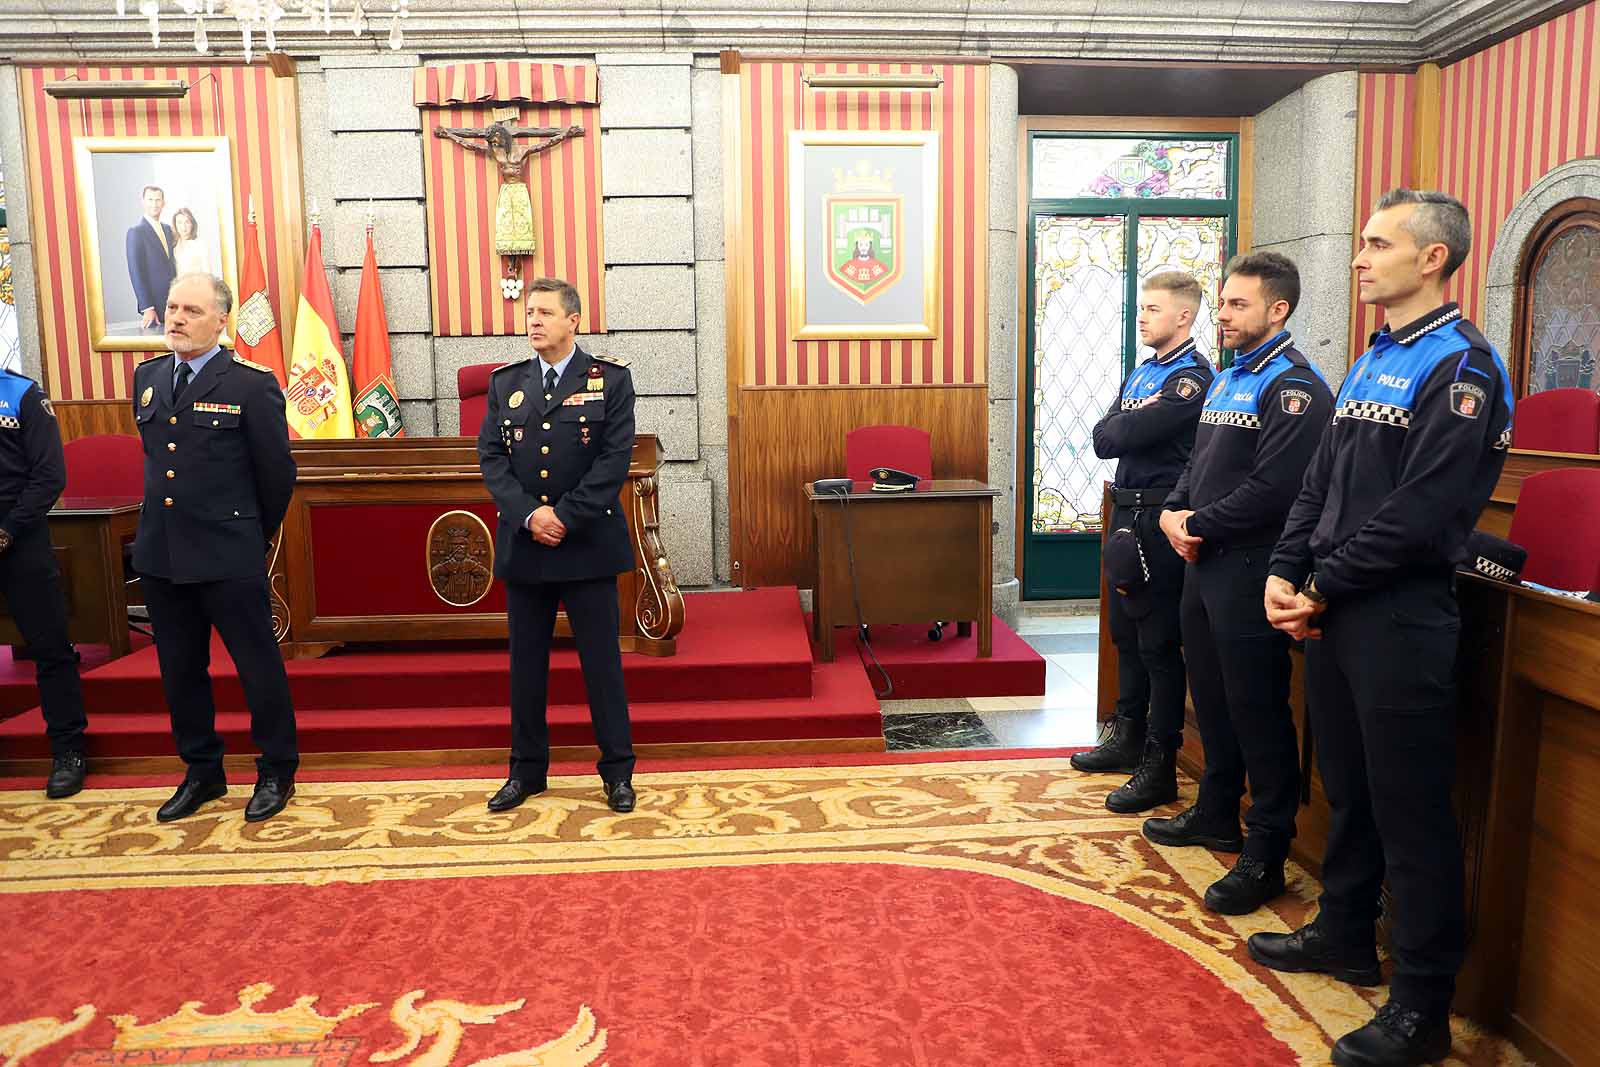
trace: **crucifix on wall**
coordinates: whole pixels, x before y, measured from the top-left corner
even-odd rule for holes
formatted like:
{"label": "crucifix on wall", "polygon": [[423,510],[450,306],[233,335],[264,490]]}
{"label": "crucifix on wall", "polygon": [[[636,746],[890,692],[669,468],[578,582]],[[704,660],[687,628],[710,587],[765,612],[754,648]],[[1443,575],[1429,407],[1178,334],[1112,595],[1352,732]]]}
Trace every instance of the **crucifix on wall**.
{"label": "crucifix on wall", "polygon": [[[435,128],[435,136],[447,139],[470,151],[483,153],[496,162],[500,177],[494,216],[494,251],[505,260],[505,274],[501,281],[501,289],[506,301],[518,300],[523,290],[519,257],[533,254],[536,249],[534,209],[525,174],[525,160],[570,138],[585,136],[583,126],[553,127],[518,127],[507,121],[516,116],[516,109],[508,108],[495,112],[496,121],[482,128]],[[541,140],[519,146],[515,142],[518,137],[535,137]]]}

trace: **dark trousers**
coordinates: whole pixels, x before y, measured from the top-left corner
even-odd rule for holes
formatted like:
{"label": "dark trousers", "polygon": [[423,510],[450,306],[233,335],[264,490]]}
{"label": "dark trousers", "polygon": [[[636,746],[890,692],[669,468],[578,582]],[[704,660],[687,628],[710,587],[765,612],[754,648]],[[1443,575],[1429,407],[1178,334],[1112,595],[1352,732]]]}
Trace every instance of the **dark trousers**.
{"label": "dark trousers", "polygon": [[292,777],[298,765],[295,717],[282,655],[273,631],[266,576],[182,584],[145,574],[142,581],[152,624],[173,733],[190,778],[201,781],[223,781],[223,740],[215,728],[215,708],[209,671],[211,631],[214,625],[237,669],[251,718],[251,736],[260,752],[258,772],[277,777]]}
{"label": "dark trousers", "polygon": [[531,782],[545,781],[550,761],[547,707],[550,649],[558,606],[565,605],[579,654],[595,737],[601,753],[596,769],[607,783],[630,779],[635,765],[618,637],[619,617],[617,579],[613,576],[592,580],[527,584],[507,581],[511,669],[511,711],[512,737],[510,776]]}
{"label": "dark trousers", "polygon": [[1118,651],[1118,696],[1115,712],[1116,716],[1146,722],[1151,733],[1174,752],[1181,745],[1186,685],[1179,616],[1184,565],[1155,524],[1155,509],[1132,510],[1118,507],[1112,512],[1113,529],[1125,526],[1137,530],[1151,576],[1151,588],[1143,612],[1131,614],[1122,595],[1110,590],[1109,621],[1112,639]]}
{"label": "dark trousers", "polygon": [[37,684],[53,756],[84,751],[85,714],[76,651],[69,640],[66,607],[47,524],[40,521],[18,530],[9,549],[0,554],[0,590],[35,663]]}
{"label": "dark trousers", "polygon": [[1406,1006],[1434,1014],[1447,1011],[1464,953],[1463,863],[1451,799],[1455,762],[1455,665],[1460,628],[1451,575],[1406,575],[1388,586],[1330,605],[1322,620],[1323,639],[1307,642],[1309,711],[1323,785],[1331,811],[1319,925],[1347,944],[1371,944],[1385,874],[1390,888],[1395,969],[1390,996]]}
{"label": "dark trousers", "polygon": [[1252,804],[1244,819],[1248,831],[1245,852],[1271,865],[1284,862],[1295,831],[1299,783],[1299,753],[1289,700],[1291,669],[1288,637],[1267,623],[1263,601],[1271,547],[1221,549],[1188,566],[1182,602],[1182,632],[1189,680],[1205,755],[1205,769],[1199,787],[1200,806],[1232,823],[1248,779]]}

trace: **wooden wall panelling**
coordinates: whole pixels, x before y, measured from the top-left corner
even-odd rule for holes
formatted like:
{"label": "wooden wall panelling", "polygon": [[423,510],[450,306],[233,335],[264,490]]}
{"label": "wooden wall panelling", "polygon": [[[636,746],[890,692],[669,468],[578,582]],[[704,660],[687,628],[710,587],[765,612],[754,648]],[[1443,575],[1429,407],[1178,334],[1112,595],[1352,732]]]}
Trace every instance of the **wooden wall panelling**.
{"label": "wooden wall panelling", "polygon": [[866,425],[899,424],[919,427],[930,432],[934,478],[972,478],[987,481],[987,390],[984,386],[901,388],[739,389],[744,585],[811,584],[813,553],[810,512],[801,487],[816,478],[845,475],[845,435],[851,430]]}
{"label": "wooden wall panelling", "polygon": [[131,402],[126,399],[107,400],[58,400],[52,402],[64,443],[78,438],[106,434],[138,435]]}

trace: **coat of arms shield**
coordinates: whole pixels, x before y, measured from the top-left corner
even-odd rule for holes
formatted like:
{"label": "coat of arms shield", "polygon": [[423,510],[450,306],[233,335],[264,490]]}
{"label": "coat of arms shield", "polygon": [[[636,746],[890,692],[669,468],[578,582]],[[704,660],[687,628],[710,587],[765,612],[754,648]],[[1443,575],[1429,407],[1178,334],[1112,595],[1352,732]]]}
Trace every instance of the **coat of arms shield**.
{"label": "coat of arms shield", "polygon": [[828,227],[826,275],[833,284],[862,303],[867,303],[891,287],[900,276],[902,259],[898,251],[900,226],[903,215],[903,197],[879,194],[870,196],[830,195],[826,197],[824,216]]}

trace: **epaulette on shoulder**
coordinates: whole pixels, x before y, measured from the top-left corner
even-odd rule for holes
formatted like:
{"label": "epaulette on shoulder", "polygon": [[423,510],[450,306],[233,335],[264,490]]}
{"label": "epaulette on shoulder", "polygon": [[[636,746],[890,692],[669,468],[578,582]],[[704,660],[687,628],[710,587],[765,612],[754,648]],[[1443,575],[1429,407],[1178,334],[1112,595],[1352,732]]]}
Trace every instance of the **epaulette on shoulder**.
{"label": "epaulette on shoulder", "polygon": [[607,363],[625,369],[631,367],[631,360],[626,358],[607,354],[591,354],[592,358],[597,361]]}
{"label": "epaulette on shoulder", "polygon": [[263,373],[274,374],[275,372],[270,368],[264,365],[254,362],[239,354],[234,354],[233,358],[233,362]]}
{"label": "epaulette on shoulder", "polygon": [[528,363],[531,357],[522,357],[524,358],[514,360],[497,367],[491,373],[491,377],[503,371]]}

